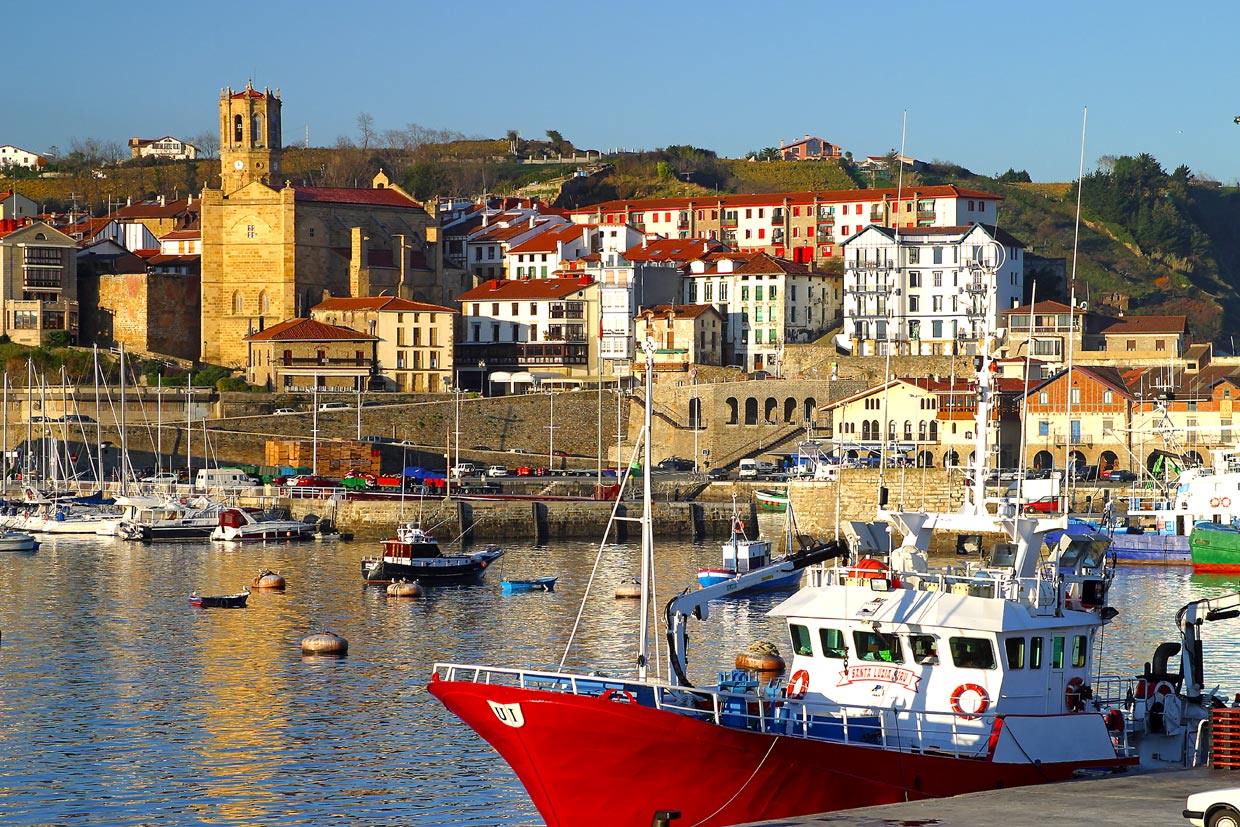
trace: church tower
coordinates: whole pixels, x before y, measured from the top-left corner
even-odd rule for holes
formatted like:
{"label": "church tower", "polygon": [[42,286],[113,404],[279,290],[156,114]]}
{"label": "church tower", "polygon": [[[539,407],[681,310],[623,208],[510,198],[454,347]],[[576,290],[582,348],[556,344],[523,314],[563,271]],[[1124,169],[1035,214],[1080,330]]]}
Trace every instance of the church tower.
{"label": "church tower", "polygon": [[256,180],[272,186],[274,180],[272,176],[280,172],[282,138],[281,131],[281,102],[278,89],[274,94],[266,88],[260,93],[248,81],[245,90],[234,93],[230,87],[222,91],[219,104],[220,126],[221,189],[225,195],[236,191]]}

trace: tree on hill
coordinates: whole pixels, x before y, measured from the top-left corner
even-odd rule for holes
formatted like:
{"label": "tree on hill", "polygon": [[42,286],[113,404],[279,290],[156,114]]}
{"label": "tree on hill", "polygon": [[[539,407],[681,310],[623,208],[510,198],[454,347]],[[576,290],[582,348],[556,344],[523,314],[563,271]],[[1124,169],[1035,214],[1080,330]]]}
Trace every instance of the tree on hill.
{"label": "tree on hill", "polygon": [[1032,183],[1031,175],[1025,170],[1017,171],[1010,167],[1007,171],[997,176],[997,180],[1007,183]]}
{"label": "tree on hill", "polygon": [[574,151],[573,144],[569,141],[565,140],[560,132],[555,130],[547,130],[546,135],[550,143],[552,152],[558,155],[571,155]]}
{"label": "tree on hill", "polygon": [[772,147],[766,147],[760,150],[752,151],[746,154],[746,158],[750,157],[757,161],[774,161],[781,160],[781,155],[779,149]]}

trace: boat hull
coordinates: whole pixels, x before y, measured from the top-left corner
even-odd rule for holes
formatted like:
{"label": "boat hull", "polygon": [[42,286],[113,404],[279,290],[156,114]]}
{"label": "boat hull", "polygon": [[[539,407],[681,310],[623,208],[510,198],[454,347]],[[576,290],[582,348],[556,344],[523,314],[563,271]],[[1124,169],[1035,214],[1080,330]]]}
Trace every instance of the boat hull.
{"label": "boat hull", "polygon": [[502,591],[507,592],[522,592],[541,591],[550,592],[554,591],[555,583],[558,578],[554,577],[545,577],[543,578],[512,580],[503,580],[501,584]]}
{"label": "boat hull", "polygon": [[788,505],[788,497],[787,493],[764,490],[759,489],[754,494],[754,499],[756,506],[759,510],[770,512],[786,512]]}
{"label": "boat hull", "polygon": [[865,745],[837,743],[723,727],[680,714],[608,698],[490,684],[431,679],[428,690],[494,747],[514,770],[549,827],[623,827],[650,823],[655,810],[679,810],[685,824],[714,827],[1008,787],[1066,780],[1079,768],[1118,766],[1122,761],[1022,764],[1000,764],[983,757],[968,758],[893,751]]}
{"label": "boat hull", "polygon": [[189,599],[190,606],[200,608],[245,608],[248,598],[248,593],[239,593],[234,595],[204,596],[193,595]]}
{"label": "boat hull", "polygon": [[394,559],[386,556],[366,558],[361,563],[361,574],[366,583],[378,585],[389,584],[402,579],[416,581],[425,586],[482,585],[489,566],[504,553],[487,551],[471,555],[454,555],[431,557]]}
{"label": "boat hull", "polygon": [[1205,573],[1240,573],[1240,531],[1225,526],[1203,527],[1199,526],[1194,527],[1190,535],[1190,545],[1193,571]]}
{"label": "boat hull", "polygon": [[[732,594],[764,592],[769,591],[792,590],[799,588],[803,574],[799,569],[791,572],[777,574],[773,573],[769,578],[756,585],[750,585],[743,589],[738,588]],[[700,569],[697,574],[699,585],[703,588],[736,579],[738,574],[734,571],[723,569]]]}

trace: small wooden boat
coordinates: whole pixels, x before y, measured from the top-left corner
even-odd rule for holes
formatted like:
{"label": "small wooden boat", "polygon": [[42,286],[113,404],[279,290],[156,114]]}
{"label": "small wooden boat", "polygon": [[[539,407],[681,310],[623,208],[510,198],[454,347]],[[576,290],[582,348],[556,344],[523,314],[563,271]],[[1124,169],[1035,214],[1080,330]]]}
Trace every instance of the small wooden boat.
{"label": "small wooden boat", "polygon": [[552,592],[558,577],[541,577],[529,579],[504,579],[501,583],[502,591],[506,593],[519,592],[539,591]]}
{"label": "small wooden boat", "polygon": [[787,510],[789,498],[786,490],[758,489],[753,494],[755,503],[758,509],[764,511],[781,513]]}
{"label": "small wooden boat", "polygon": [[250,592],[248,590],[234,594],[210,596],[199,595],[195,593],[190,595],[189,600],[190,605],[199,608],[245,608]]}

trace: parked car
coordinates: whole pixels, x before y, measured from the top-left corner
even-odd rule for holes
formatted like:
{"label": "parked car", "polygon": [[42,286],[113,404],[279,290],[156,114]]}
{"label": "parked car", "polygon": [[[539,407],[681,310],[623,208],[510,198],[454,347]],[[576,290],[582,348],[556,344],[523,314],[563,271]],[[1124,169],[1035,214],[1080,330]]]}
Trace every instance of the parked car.
{"label": "parked car", "polygon": [[166,485],[177,484],[180,480],[178,473],[168,472],[162,472],[153,474],[141,478],[139,482],[149,484]]}
{"label": "parked car", "polygon": [[372,400],[368,400],[361,403],[360,407],[377,407],[382,405],[382,403],[378,401]]}
{"label": "parked car", "polygon": [[57,421],[65,423],[94,423],[96,420],[88,415],[80,414],[67,414],[61,417]]}
{"label": "parked car", "polygon": [[712,481],[725,480],[729,479],[729,472],[723,468],[712,468],[707,473],[707,478]]}
{"label": "parked car", "polygon": [[1032,501],[1025,503],[1022,510],[1027,514],[1057,514],[1059,511],[1059,498],[1054,496],[1044,496]]}
{"label": "parked car", "polygon": [[693,461],[677,457],[669,457],[658,462],[656,467],[663,470],[672,471],[691,471],[693,468]]}
{"label": "parked car", "polygon": [[[1093,481],[1100,478],[1099,468],[1095,465],[1084,465],[1075,469],[1074,475],[1076,480],[1081,481]],[[1112,473],[1108,471],[1103,471],[1100,476],[1105,480],[1107,474]]]}
{"label": "parked car", "polygon": [[274,410],[273,415],[289,415],[298,413],[297,409],[284,407]]}
{"label": "parked car", "polygon": [[486,472],[486,476],[491,477],[504,477],[508,476],[508,470],[505,466],[497,465],[493,465],[488,467]]}
{"label": "parked car", "polygon": [[340,487],[341,483],[335,480],[323,477],[310,475],[302,475],[289,478],[286,483],[286,487],[302,487],[329,488]]}
{"label": "parked car", "polygon": [[1195,793],[1188,796],[1182,814],[1194,827],[1237,827],[1240,823],[1240,787],[1234,787]]}
{"label": "parked car", "polygon": [[1101,479],[1112,482],[1132,482],[1137,480],[1137,475],[1133,472],[1121,469],[1113,469],[1101,472]]}
{"label": "parked car", "polygon": [[381,443],[386,441],[385,437],[377,435],[363,435],[360,440],[361,442],[372,443]]}

